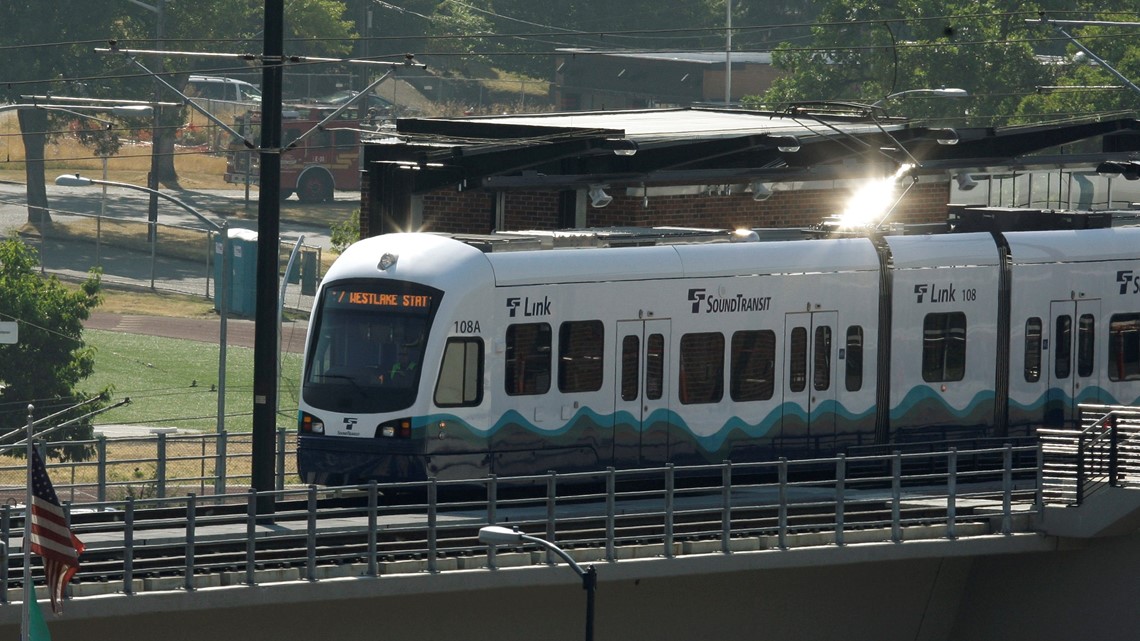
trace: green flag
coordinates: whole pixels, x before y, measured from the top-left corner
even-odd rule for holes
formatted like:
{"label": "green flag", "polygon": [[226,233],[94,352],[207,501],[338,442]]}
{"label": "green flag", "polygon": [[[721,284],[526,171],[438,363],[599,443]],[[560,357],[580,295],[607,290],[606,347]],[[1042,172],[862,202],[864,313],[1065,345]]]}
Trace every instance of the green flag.
{"label": "green flag", "polygon": [[33,597],[29,602],[29,629],[26,636],[27,641],[50,641],[51,637],[37,600]]}

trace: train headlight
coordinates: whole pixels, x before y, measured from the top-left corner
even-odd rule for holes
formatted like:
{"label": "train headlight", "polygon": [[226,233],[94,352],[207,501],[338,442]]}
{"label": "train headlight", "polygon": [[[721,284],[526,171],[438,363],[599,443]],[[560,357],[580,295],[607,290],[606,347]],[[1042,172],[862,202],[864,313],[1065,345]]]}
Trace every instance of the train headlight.
{"label": "train headlight", "polygon": [[391,438],[396,436],[396,430],[395,426],[391,425],[385,425],[381,427],[381,435],[387,438]]}
{"label": "train headlight", "polygon": [[381,257],[377,266],[381,270],[386,270],[395,265],[398,259],[397,254],[385,253]]}

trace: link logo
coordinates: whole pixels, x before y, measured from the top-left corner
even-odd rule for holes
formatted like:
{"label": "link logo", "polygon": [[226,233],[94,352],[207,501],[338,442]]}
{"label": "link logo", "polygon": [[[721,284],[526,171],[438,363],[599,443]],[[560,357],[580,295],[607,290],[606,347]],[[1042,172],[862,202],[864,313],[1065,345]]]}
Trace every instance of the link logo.
{"label": "link logo", "polygon": [[[932,303],[939,303],[956,302],[958,291],[953,284],[942,286],[935,284],[916,284],[914,287],[914,293],[916,296],[916,303],[921,304],[925,302]],[[970,297],[965,298],[972,300]]]}
{"label": "link logo", "polygon": [[509,311],[509,317],[514,318],[519,315],[517,314],[521,308],[523,317],[550,316],[550,312],[551,302],[548,296],[544,296],[541,300],[532,301],[529,297],[511,297],[507,299],[506,304]]}
{"label": "link logo", "polygon": [[1116,282],[1120,283],[1119,295],[1122,295],[1130,293],[1135,294],[1140,292],[1140,279],[1135,276],[1132,270],[1121,270],[1116,273]]}
{"label": "link logo", "polygon": [[692,313],[696,314],[701,312],[702,304],[706,313],[724,313],[765,311],[770,310],[771,296],[746,296],[742,294],[731,296],[721,297],[708,295],[704,288],[694,288],[689,290],[687,300],[692,301]]}

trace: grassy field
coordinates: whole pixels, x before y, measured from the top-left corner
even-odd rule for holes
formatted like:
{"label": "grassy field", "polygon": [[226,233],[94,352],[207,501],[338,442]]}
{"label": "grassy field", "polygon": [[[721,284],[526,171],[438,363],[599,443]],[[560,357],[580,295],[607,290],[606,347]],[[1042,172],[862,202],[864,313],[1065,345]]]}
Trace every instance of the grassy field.
{"label": "grassy field", "polygon": [[[200,342],[94,330],[88,330],[83,333],[87,343],[96,349],[95,374],[79,386],[86,391],[94,392],[110,386],[115,402],[129,396],[131,404],[102,414],[97,420],[98,424],[132,424],[212,431],[216,428],[218,368],[218,346]],[[225,430],[233,432],[249,432],[251,427],[253,369],[253,349],[231,346],[227,349]],[[285,353],[282,358],[282,383],[279,393],[280,425],[288,426],[295,422],[301,355]]]}

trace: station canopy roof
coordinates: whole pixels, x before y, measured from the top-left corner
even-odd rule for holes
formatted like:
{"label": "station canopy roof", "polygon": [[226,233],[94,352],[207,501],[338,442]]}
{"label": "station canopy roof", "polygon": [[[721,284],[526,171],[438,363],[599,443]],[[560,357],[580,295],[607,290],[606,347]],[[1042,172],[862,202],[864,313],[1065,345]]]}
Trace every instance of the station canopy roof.
{"label": "station canopy roof", "polygon": [[421,193],[455,183],[465,189],[572,189],[600,183],[618,187],[737,183],[750,181],[819,180],[890,173],[907,164],[915,174],[944,173],[955,169],[1010,164],[1025,156],[1065,144],[1111,133],[1140,129],[1137,119],[1124,115],[1042,125],[1001,128],[948,128],[892,118],[872,106],[846,103],[802,103],[777,112],[703,107],[603,112],[567,112],[473,117],[398,119],[395,130],[366,144],[366,161],[398,163],[419,168],[414,190]]}

